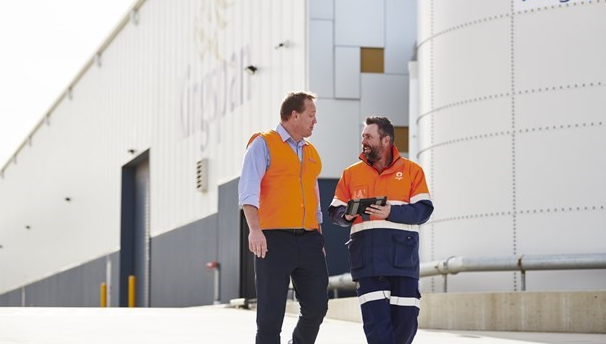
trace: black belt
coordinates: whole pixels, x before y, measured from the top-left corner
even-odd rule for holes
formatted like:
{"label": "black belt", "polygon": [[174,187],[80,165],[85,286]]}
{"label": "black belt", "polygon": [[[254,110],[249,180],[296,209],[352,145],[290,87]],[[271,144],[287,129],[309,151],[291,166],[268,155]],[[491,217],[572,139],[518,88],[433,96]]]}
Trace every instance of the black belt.
{"label": "black belt", "polygon": [[291,233],[295,235],[303,235],[309,233],[315,232],[317,230],[306,230],[301,228],[299,229],[278,229],[278,231],[286,232]]}

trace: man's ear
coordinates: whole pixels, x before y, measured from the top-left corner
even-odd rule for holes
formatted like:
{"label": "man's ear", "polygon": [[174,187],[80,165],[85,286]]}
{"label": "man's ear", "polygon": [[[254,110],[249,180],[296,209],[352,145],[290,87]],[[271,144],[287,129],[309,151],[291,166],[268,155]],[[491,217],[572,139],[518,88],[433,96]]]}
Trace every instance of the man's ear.
{"label": "man's ear", "polygon": [[298,120],[299,116],[300,115],[296,112],[298,111],[293,110],[291,113],[291,117],[295,120]]}

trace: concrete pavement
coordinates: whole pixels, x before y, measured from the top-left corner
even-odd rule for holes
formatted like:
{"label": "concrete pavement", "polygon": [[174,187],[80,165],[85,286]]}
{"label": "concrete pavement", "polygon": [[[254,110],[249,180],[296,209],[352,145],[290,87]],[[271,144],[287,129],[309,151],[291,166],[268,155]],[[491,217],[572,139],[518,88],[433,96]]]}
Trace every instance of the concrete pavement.
{"label": "concrete pavement", "polygon": [[[235,309],[223,305],[183,308],[0,308],[0,344],[88,344],[105,343],[119,344],[144,343],[148,344],[239,343],[254,343],[255,323],[255,314],[254,310]],[[438,331],[420,329],[415,339],[414,344],[527,344],[531,343],[568,344],[573,343],[596,344],[606,344],[606,335],[594,334],[570,334],[536,333]],[[361,323],[336,320],[326,318],[321,328],[316,344],[366,344]],[[284,320],[282,342],[286,343],[297,320],[296,316],[287,313]]]}

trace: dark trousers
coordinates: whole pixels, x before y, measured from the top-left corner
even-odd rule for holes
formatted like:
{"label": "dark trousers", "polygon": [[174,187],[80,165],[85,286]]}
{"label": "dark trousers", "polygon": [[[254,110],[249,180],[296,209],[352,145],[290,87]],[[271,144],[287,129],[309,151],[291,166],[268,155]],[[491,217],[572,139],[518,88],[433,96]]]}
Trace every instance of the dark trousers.
{"label": "dark trousers", "polygon": [[357,292],[361,307],[363,322],[363,327],[369,344],[411,344],[418,329],[417,319],[419,314],[420,296],[418,289],[418,280],[410,277],[388,276],[386,277],[368,277],[359,279]]}
{"label": "dark trousers", "polygon": [[328,275],[325,257],[323,252],[324,240],[323,235],[316,231],[296,234],[292,231],[272,230],[263,230],[269,247],[265,258],[255,257],[255,281],[257,297],[257,325],[256,344],[280,344],[280,335],[284,317],[289,284],[291,278],[301,310],[298,322],[293,332],[292,337],[294,344],[313,344],[316,339],[320,326],[327,311],[328,305],[327,289],[328,283]]}

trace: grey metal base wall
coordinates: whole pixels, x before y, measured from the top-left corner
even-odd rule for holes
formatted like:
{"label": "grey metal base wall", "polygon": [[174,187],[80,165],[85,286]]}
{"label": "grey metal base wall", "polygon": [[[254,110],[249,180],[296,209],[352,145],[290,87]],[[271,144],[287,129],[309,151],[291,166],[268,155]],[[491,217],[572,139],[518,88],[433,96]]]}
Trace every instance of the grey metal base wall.
{"label": "grey metal base wall", "polygon": [[[221,301],[226,302],[239,296],[240,222],[240,212],[237,202],[237,179],[219,187],[219,213],[176,229],[151,239],[151,248],[150,306],[171,307],[203,305],[213,304],[214,282],[214,272],[206,270],[206,262],[219,261],[221,276]],[[29,306],[42,307],[96,307],[100,305],[100,284],[106,282],[107,257],[102,257],[17,289],[0,295],[0,306],[9,307]],[[129,283],[119,279],[119,252],[110,254],[111,268],[111,291],[110,306],[119,307],[119,283]]]}
{"label": "grey metal base wall", "polygon": [[237,191],[238,179],[219,186],[219,213],[153,238],[151,244],[151,266],[150,307],[175,307],[205,305],[214,304],[214,270],[207,270],[206,264],[213,261],[218,262],[220,282],[219,302],[225,303],[232,299],[239,297],[240,249],[240,213],[237,201]]}
{"label": "grey metal base wall", "polygon": [[[237,187],[239,178],[219,186],[219,209],[218,213],[170,231],[151,239],[150,307],[179,307],[214,304],[214,271],[206,269],[207,262],[215,261],[219,263],[220,279],[219,302],[226,303],[232,299],[241,297],[241,256],[251,254],[241,241],[241,211],[238,205]],[[17,306],[95,307],[100,305],[100,284],[106,282],[107,257],[102,257],[4,294],[0,296],[0,306]],[[319,180],[322,210],[324,214],[323,228],[327,253],[327,263],[330,275],[341,274],[348,271],[347,249],[344,245],[349,236],[349,229],[332,225],[328,216],[327,209],[332,199],[337,180]],[[111,265],[111,291],[110,306],[119,307],[119,284],[129,282],[119,280],[120,266],[120,252],[114,252],[109,257]]]}
{"label": "grey metal base wall", "polygon": [[17,307],[22,305],[22,289],[24,288],[20,288],[16,289],[0,295],[0,307]]}
{"label": "grey metal base wall", "polygon": [[[325,240],[325,247],[327,254],[327,265],[330,276],[338,275],[349,272],[348,250],[345,244],[349,239],[350,227],[342,227],[332,224],[328,214],[328,208],[332,201],[338,180],[336,179],[320,179],[318,183],[320,191],[321,205],[323,216],[323,220],[322,227]],[[351,294],[355,296],[355,291]]]}
{"label": "grey metal base wall", "polygon": [[[102,283],[107,283],[107,277],[108,255],[61,272],[57,274],[4,294],[0,296],[0,306],[11,307],[27,306],[46,307],[98,307],[100,303],[100,292]],[[119,258],[117,252],[109,255],[109,261],[111,265],[111,281],[118,284]],[[117,284],[111,287],[112,296],[109,301],[112,306],[118,306]]]}
{"label": "grey metal base wall", "polygon": [[150,307],[174,307],[212,304],[213,288],[212,273],[206,271],[205,265],[207,261],[216,260],[217,255],[218,227],[218,216],[214,215],[151,239],[151,259]]}

